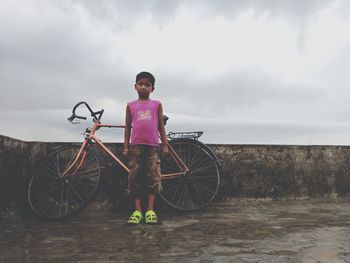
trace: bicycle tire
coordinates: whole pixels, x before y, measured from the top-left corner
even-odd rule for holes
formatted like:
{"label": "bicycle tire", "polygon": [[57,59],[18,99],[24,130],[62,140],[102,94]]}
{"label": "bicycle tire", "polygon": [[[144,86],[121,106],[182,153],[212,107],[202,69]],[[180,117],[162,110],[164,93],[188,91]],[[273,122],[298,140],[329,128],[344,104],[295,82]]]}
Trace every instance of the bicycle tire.
{"label": "bicycle tire", "polygon": [[[185,210],[189,211],[202,209],[209,205],[215,198],[219,189],[221,181],[221,168],[218,159],[212,150],[204,144],[196,140],[185,138],[178,139],[174,139],[168,142],[190,170],[184,175],[171,178],[162,177],[162,185],[163,189],[160,193],[160,197],[170,206],[179,210]],[[161,156],[161,173],[162,175],[181,172],[181,171],[174,159],[170,156]]]}
{"label": "bicycle tire", "polygon": [[75,214],[84,208],[94,196],[101,180],[102,170],[101,162],[97,153],[89,146],[85,147],[86,155],[84,160],[78,169],[79,161],[75,164],[66,176],[62,176],[65,170],[70,166],[80,150],[81,145],[70,145],[61,147],[50,154],[37,165],[32,174],[28,186],[28,198],[29,206],[37,217],[47,219],[61,219],[69,217]]}

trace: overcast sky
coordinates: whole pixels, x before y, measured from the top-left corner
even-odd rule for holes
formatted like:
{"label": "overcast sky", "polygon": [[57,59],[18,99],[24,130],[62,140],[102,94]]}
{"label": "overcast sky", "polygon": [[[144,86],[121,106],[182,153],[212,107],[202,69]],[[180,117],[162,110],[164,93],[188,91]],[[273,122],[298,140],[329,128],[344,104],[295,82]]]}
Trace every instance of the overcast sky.
{"label": "overcast sky", "polygon": [[[205,130],[202,140],[209,143],[270,144],[350,144],[350,72],[350,0],[193,0],[173,1],[153,0],[149,1],[93,0],[0,0],[0,116],[2,120],[0,134],[23,140],[56,141],[81,141],[81,132],[91,125],[91,121],[82,122],[78,125],[69,124],[67,120],[73,106],[84,99],[96,110],[105,108],[104,122],[123,125],[126,102],[138,98],[134,89],[135,75],[141,71],[151,71],[156,77],[156,88],[151,98],[161,100],[165,112],[170,118],[166,129],[174,131]],[[123,130],[108,130],[100,132],[101,137],[107,141],[122,141]]]}

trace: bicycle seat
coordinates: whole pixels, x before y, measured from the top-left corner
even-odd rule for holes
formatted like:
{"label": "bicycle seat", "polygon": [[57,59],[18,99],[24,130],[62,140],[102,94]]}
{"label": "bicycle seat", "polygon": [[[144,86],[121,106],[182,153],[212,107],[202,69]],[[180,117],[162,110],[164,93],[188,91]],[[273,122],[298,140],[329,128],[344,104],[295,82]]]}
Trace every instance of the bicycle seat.
{"label": "bicycle seat", "polygon": [[166,123],[169,118],[168,116],[164,115],[163,116],[164,125],[166,125]]}

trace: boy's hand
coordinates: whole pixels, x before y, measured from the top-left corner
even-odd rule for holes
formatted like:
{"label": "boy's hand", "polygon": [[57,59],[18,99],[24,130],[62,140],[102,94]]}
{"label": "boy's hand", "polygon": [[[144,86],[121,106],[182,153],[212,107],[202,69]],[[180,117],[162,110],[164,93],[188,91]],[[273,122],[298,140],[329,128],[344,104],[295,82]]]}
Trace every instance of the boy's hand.
{"label": "boy's hand", "polygon": [[162,149],[162,153],[164,156],[168,156],[169,155],[169,151],[168,146],[167,144],[163,145],[162,144],[162,148],[161,151]]}

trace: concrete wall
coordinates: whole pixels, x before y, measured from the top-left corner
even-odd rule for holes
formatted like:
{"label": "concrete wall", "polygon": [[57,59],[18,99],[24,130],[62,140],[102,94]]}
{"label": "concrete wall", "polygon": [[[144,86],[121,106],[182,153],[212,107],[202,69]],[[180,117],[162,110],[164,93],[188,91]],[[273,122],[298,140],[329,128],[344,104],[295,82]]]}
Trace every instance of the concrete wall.
{"label": "concrete wall", "polygon": [[350,146],[297,146],[275,145],[211,145],[211,147],[217,154],[222,163],[223,170],[224,170],[222,190],[223,195],[242,197],[259,197],[263,198],[268,197],[274,198],[285,197],[318,197],[335,194],[340,195],[344,195],[350,192]]}
{"label": "concrete wall", "polygon": [[[211,144],[210,146],[218,156],[223,168],[222,184],[219,197],[274,198],[320,197],[326,195],[344,195],[350,192],[350,146],[296,146],[274,145],[225,145]],[[65,144],[64,143],[25,142],[0,135],[0,209],[15,205],[22,207],[25,199],[26,181],[31,170],[38,160],[54,149]],[[126,193],[121,190],[126,183],[126,176],[113,176],[124,171],[113,165],[111,160],[105,159],[108,165],[99,195],[101,200],[105,200],[117,203],[120,195]],[[116,155],[120,156],[122,145],[117,143],[107,144]]]}

